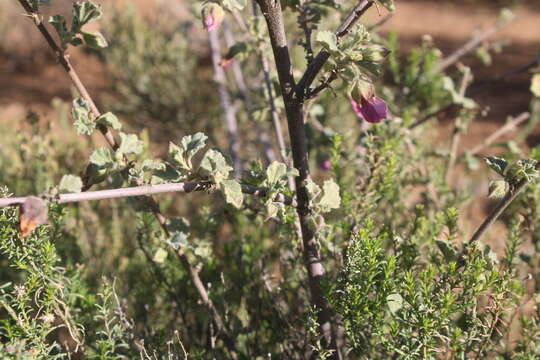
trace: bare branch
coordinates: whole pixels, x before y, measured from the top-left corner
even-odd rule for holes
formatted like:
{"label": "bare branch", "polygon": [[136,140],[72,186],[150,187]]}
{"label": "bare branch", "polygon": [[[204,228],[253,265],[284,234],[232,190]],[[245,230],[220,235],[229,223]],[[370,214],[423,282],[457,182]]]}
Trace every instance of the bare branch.
{"label": "bare branch", "polygon": [[[453,134],[451,142],[450,151],[449,157],[446,169],[445,179],[447,184],[449,183],[451,178],[452,174],[457,158],[458,153],[461,134],[464,130],[463,125],[464,127],[462,115],[458,115],[455,120]],[[466,68],[463,76],[459,91],[459,96],[464,97],[467,87],[472,79],[472,75],[470,69]]]}
{"label": "bare branch", "polygon": [[498,19],[493,25],[479,33],[475,34],[470,40],[451,54],[445,58],[441,60],[436,68],[436,71],[441,72],[457,62],[460,58],[472,51],[480,45],[484,41],[505,26],[508,22],[504,20]]}
{"label": "bare branch", "polygon": [[[253,104],[249,88],[246,84],[243,72],[239,62],[237,61],[232,61],[232,68],[235,81],[245,106],[246,111],[251,124],[253,124],[257,136],[257,140],[261,143],[267,162],[270,163],[276,159],[276,156],[267,132],[262,130],[258,121],[254,121],[252,114],[253,112]],[[223,32],[227,47],[231,48],[236,43],[233,35],[226,20],[224,20],[222,24]]]}
{"label": "bare branch", "polygon": [[[525,177],[519,183],[512,187],[510,189],[503,198],[486,218],[476,231],[472,236],[468,243],[469,247],[473,243],[480,239],[487,230],[499,217],[504,211],[516,198],[521,192],[529,183]],[[540,170],[540,161],[538,161],[535,167],[536,170]]]}
{"label": "bare branch", "polygon": [[476,155],[489,146],[502,136],[509,132],[514,131],[518,128],[517,127],[530,118],[530,114],[528,112],[524,112],[507,123],[489,136],[480,144],[479,144],[471,150],[469,152],[470,155]]}
{"label": "bare branch", "polygon": [[[156,194],[178,192],[183,193],[187,193],[205,191],[212,191],[216,190],[216,185],[211,182],[186,182],[184,183],[175,183],[154,185],[150,185],[95,191],[90,191],[78,193],[60,194],[56,202],[60,204],[86,201],[145,196]],[[260,197],[266,197],[268,193],[267,188],[258,187],[242,184],[242,192],[248,194]],[[0,207],[10,206],[24,203],[28,197],[18,197],[14,198],[0,198]],[[279,192],[274,198],[274,201],[283,203],[291,206],[296,207],[296,201],[290,197]]]}
{"label": "bare branch", "polygon": [[208,32],[209,37],[214,74],[214,79],[218,86],[218,91],[224,119],[229,140],[229,149],[233,163],[235,177],[240,177],[242,172],[242,165],[239,156],[240,144],[238,134],[238,130],[236,114],[236,110],[231,100],[227,86],[227,82],[226,75],[223,69],[220,65],[221,59],[221,49],[218,32],[218,29]]}

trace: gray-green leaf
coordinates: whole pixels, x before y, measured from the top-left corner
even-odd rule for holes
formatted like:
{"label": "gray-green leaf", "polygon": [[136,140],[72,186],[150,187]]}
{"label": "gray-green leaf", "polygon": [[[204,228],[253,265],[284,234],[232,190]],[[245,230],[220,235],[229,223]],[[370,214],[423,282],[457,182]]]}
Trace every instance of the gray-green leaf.
{"label": "gray-green leaf", "polygon": [[334,182],[335,181],[331,179],[325,181],[323,185],[323,195],[318,204],[322,210],[326,212],[332,209],[336,209],[340,207],[341,203],[340,192],[339,186]]}
{"label": "gray-green leaf", "polygon": [[504,159],[496,157],[486,157],[485,160],[487,164],[489,167],[500,175],[503,176],[505,175],[505,170],[508,165],[508,162]]}
{"label": "gray-green leaf", "polygon": [[117,153],[126,155],[129,154],[140,154],[143,150],[144,143],[140,140],[139,140],[137,136],[133,134],[126,134],[121,132],[120,134],[121,142],[120,146],[117,151]]}
{"label": "gray-green leaf", "polygon": [[122,125],[117,117],[113,113],[109,112],[107,112],[96,119],[96,121],[99,125],[103,125],[114,129],[115,130],[121,130],[122,126]]}
{"label": "gray-green leaf", "polygon": [[73,101],[72,112],[71,112],[74,122],[76,128],[77,134],[82,135],[84,134],[89,135],[93,132],[96,126],[90,111],[90,108],[86,101],[82,98],[78,98]]}
{"label": "gray-green leaf", "polygon": [[510,188],[510,185],[504,180],[496,180],[494,181],[490,181],[489,186],[488,194],[488,198],[493,199],[499,199],[503,198]]}
{"label": "gray-green leaf", "polygon": [[223,192],[226,202],[238,208],[242,207],[243,199],[243,195],[241,185],[235,180],[223,180],[220,184],[220,188]]}
{"label": "gray-green leaf", "polygon": [[200,166],[203,171],[203,175],[209,176],[211,180],[218,184],[229,177],[229,173],[234,169],[230,166],[229,166],[224,156],[217,150],[211,149],[205,155],[202,161]]}
{"label": "gray-green leaf", "polygon": [[83,38],[85,44],[95,49],[104,48],[108,47],[108,43],[104,36],[99,32],[81,32],[81,34]]}
{"label": "gray-green leaf", "polygon": [[166,227],[170,235],[169,239],[166,241],[173,249],[177,250],[188,245],[189,229],[189,221],[183,218],[172,218],[167,221]]}
{"label": "gray-green leaf", "polygon": [[59,192],[62,193],[77,193],[81,192],[82,187],[83,183],[80,177],[72,175],[64,175],[61,180],[59,186]]}
{"label": "gray-green leaf", "polygon": [[386,301],[387,299],[387,304],[391,313],[396,314],[403,306],[403,299],[401,295],[397,293],[395,293],[387,296]]}

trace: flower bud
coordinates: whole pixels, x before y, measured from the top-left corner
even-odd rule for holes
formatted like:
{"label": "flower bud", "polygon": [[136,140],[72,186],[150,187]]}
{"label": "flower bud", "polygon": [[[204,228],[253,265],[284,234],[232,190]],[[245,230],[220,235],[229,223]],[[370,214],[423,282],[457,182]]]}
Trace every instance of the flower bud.
{"label": "flower bud", "polygon": [[208,31],[211,31],[219,27],[223,20],[225,15],[225,13],[221,6],[215,3],[208,3],[203,7],[202,12],[202,19],[204,28]]}
{"label": "flower bud", "polygon": [[377,123],[388,117],[388,108],[384,100],[376,96],[373,84],[361,81],[355,86],[351,95],[351,103],[353,110],[357,116],[371,123]]}

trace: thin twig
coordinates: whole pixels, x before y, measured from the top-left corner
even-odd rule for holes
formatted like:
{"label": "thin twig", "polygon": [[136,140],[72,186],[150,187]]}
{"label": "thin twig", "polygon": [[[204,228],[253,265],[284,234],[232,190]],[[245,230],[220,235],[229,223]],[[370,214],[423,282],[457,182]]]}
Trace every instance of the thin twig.
{"label": "thin twig", "polygon": [[[212,191],[216,189],[216,185],[211,182],[187,182],[183,183],[176,183],[151,185],[94,191],[90,191],[78,193],[60,194],[54,202],[61,204],[97,200],[132,197],[146,196],[156,194],[177,192],[186,193],[205,191]],[[260,197],[266,197],[268,193],[267,188],[258,187],[242,184],[242,192],[248,194]],[[24,203],[28,197],[17,197],[13,198],[0,198],[0,207],[10,206]],[[275,197],[274,201],[283,203],[295,207],[296,203],[292,198],[279,192]]]}
{"label": "thin twig", "polygon": [[509,22],[504,20],[498,19],[493,25],[479,33],[475,34],[470,40],[451,54],[445,58],[441,60],[436,68],[436,72],[441,72],[457,62],[460,58],[467,54],[476,48],[485,40],[494,34],[507,24]]}
{"label": "thin twig", "polygon": [[[41,15],[35,12],[27,0],[19,0],[19,2],[26,12],[29,17],[33,19],[36,26],[43,36],[55,54],[59,62],[70,77],[74,86],[89,106],[93,114],[96,118],[102,115],[101,114],[77,73],[72,66],[67,53],[59,46],[57,44],[43,23]],[[119,147],[119,146],[110,129],[103,125],[97,125],[98,129],[103,135],[108,144],[115,150]]]}
{"label": "thin twig", "polygon": [[219,29],[215,29],[208,32],[214,73],[214,79],[218,87],[218,92],[222,109],[222,115],[224,119],[229,140],[229,149],[233,164],[235,177],[241,177],[242,171],[242,165],[239,157],[240,145],[238,134],[238,128],[236,114],[236,110],[231,100],[227,86],[227,82],[226,75],[223,69],[220,65],[221,59],[221,47],[218,32]]}
{"label": "thin twig", "polygon": [[[451,142],[450,151],[449,157],[446,169],[445,179],[447,184],[449,184],[452,174],[457,158],[458,153],[461,134],[464,130],[464,122],[463,115],[459,114],[456,118]],[[472,76],[470,68],[465,68],[462,80],[460,87],[459,92],[460,97],[463,98],[465,94],[467,88],[472,78]]]}
{"label": "thin twig", "polygon": [[524,112],[507,123],[489,136],[481,143],[468,152],[471,157],[479,153],[492,144],[498,139],[507,133],[517,130],[518,126],[529,119],[531,115],[527,112]]}
{"label": "thin twig", "polygon": [[[520,74],[529,70],[533,68],[539,64],[539,60],[536,59],[524,65],[523,65],[518,68],[494,77],[494,78],[470,87],[468,91],[465,93],[468,98],[479,93],[487,89],[496,82],[500,81],[504,81],[513,76]],[[436,110],[424,116],[420,119],[410,125],[409,124],[409,129],[413,129],[421,125],[431,119],[455,107],[461,106],[458,104],[454,102],[447,104]]]}
{"label": "thin twig", "polygon": [[[268,163],[270,163],[276,159],[276,156],[269,138],[267,132],[261,129],[258,122],[253,119],[253,104],[249,88],[246,84],[242,69],[238,61],[233,60],[231,64],[235,81],[245,106],[246,112],[251,123],[255,127],[255,131],[263,149],[264,154]],[[222,25],[225,41],[228,48],[231,48],[236,42],[232,33],[226,20],[224,20]]]}
{"label": "thin twig", "polygon": [[[473,235],[469,241],[469,245],[477,241],[486,231],[498,218],[504,211],[520,193],[529,183],[525,177],[516,185],[511,187],[510,189],[503,198],[486,218]],[[540,161],[538,161],[535,166],[536,171],[540,169]]]}

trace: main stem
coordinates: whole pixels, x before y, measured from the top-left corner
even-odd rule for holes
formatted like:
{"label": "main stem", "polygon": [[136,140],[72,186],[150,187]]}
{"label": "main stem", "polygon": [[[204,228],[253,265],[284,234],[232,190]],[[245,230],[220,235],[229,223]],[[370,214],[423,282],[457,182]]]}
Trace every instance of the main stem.
{"label": "main stem", "polygon": [[324,295],[321,286],[321,281],[324,275],[324,270],[316,243],[313,229],[309,226],[310,206],[306,183],[309,176],[309,168],[306,135],[303,120],[303,100],[297,96],[295,89],[295,83],[292,71],[292,65],[286,38],[280,1],[266,0],[258,0],[267,24],[282,93],[288,125],[294,166],[300,174],[295,178],[297,201],[297,210],[300,222],[303,246],[303,255],[308,274],[311,302],[317,311],[319,327],[323,336],[325,348],[337,351],[331,325],[331,312],[329,304]]}

